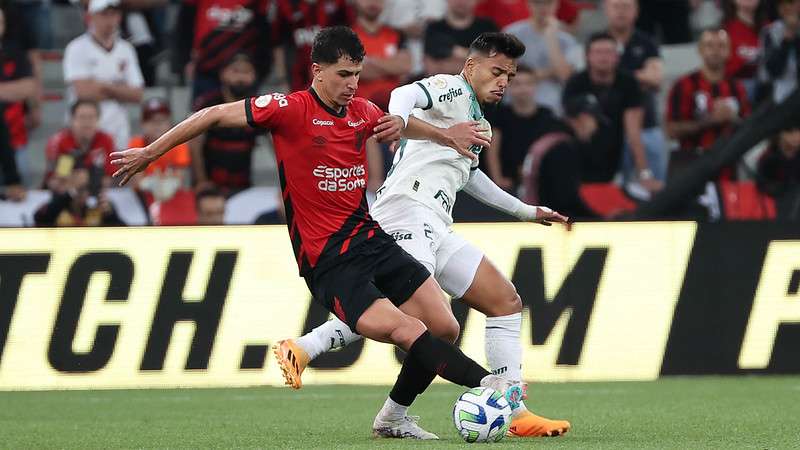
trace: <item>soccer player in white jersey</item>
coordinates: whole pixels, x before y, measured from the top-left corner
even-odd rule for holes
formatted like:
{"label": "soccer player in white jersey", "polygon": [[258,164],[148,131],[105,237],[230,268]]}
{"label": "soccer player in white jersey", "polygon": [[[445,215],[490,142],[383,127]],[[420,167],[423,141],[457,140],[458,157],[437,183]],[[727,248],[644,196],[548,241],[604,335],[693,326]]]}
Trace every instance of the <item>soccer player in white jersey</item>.
{"label": "soccer player in white jersey", "polygon": [[[520,339],[522,302],[512,283],[475,247],[452,231],[452,209],[458,191],[463,190],[482,202],[525,221],[548,225],[552,222],[568,222],[567,218],[545,207],[527,205],[498,187],[478,167],[478,155],[482,148],[474,145],[468,156],[429,140],[403,140],[396,151],[393,165],[371,208],[371,214],[386,232],[394,236],[399,245],[429,269],[444,290],[450,295],[486,315],[485,346],[487,360],[493,372],[520,384],[522,353]],[[516,59],[524,53],[525,46],[514,36],[503,33],[484,33],[473,42],[462,72],[458,75],[438,75],[395,89],[392,94],[388,113],[401,117],[406,124],[410,115],[442,130],[460,122],[475,121],[483,123],[485,132],[490,133],[490,127],[483,117],[483,106],[499,102],[516,71]],[[300,375],[309,361],[325,351],[340,348],[361,338],[335,317],[296,340],[279,341],[274,350],[288,384],[295,388],[302,387]],[[418,436],[400,432],[407,409],[413,398],[397,399],[397,384],[373,423],[374,435],[384,437],[435,438],[431,433]],[[570,430],[568,421],[547,419],[528,411],[524,404],[515,410],[510,433],[519,436],[559,436]]]}

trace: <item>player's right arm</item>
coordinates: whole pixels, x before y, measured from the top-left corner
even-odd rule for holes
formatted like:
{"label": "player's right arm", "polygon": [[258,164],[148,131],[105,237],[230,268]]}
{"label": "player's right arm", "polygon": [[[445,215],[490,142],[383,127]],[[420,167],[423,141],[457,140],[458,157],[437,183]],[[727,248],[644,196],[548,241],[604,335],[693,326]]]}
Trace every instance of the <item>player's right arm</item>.
{"label": "player's right arm", "polygon": [[392,92],[389,105],[389,114],[400,117],[406,125],[402,135],[409,139],[428,140],[454,149],[460,154],[476,161],[477,157],[470,149],[471,145],[486,146],[490,145],[490,140],[481,134],[479,123],[474,121],[460,123],[447,128],[437,127],[410,115],[414,108],[429,109],[434,105],[427,90],[419,82],[395,88]]}
{"label": "player's right arm", "polygon": [[242,128],[248,125],[248,120],[245,108],[245,103],[248,99],[205,108],[195,113],[175,126],[151,144],[143,148],[137,148],[111,153],[112,165],[119,166],[113,177],[123,177],[119,185],[124,185],[132,176],[146,168],[149,164],[180,144],[185,143],[214,127]]}

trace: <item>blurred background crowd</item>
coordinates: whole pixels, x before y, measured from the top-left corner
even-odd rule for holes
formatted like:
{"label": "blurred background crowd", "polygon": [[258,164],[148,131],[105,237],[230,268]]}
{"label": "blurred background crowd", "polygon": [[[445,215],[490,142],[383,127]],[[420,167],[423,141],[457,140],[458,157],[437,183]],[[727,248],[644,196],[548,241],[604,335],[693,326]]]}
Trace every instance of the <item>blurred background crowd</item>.
{"label": "blurred background crowd", "polygon": [[[108,155],[116,149],[145,146],[194,110],[263,93],[305,89],[310,83],[310,44],[320,27],[349,24],[361,37],[367,52],[358,92],[386,110],[392,88],[436,73],[459,73],[471,41],[482,32],[501,30],[517,35],[528,47],[503,103],[485,110],[494,132],[493,144],[482,156],[481,167],[499,186],[531,203],[544,204],[576,218],[587,220],[630,219],[638,206],[686,179],[680,176],[715,154],[722,154],[726,143],[758,110],[770,110],[794,94],[800,75],[800,0],[113,0],[1,0],[0,11],[0,226],[87,226],[249,223],[282,223],[283,215],[269,136],[254,129],[216,129],[170,152],[124,189],[116,188]],[[678,204],[656,218],[707,220],[800,220],[800,110],[797,119],[707,173],[700,187],[689,189]],[[389,148],[369,142],[370,191],[380,187],[394,157]],[[460,196],[455,219],[493,220],[466,196]]]}

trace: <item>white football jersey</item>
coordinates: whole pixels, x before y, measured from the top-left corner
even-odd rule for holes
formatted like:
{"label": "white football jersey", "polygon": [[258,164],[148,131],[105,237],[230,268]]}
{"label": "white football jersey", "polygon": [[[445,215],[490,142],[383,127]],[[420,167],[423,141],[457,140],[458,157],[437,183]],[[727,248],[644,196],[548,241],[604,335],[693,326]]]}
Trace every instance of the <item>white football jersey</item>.
{"label": "white football jersey", "polygon": [[[452,210],[457,192],[462,189],[469,179],[471,169],[477,168],[478,162],[461,155],[455,150],[427,140],[402,140],[395,153],[392,167],[383,185],[377,192],[377,199],[371,208],[376,211],[386,207],[395,199],[402,197],[413,199],[431,208],[448,224],[452,224]],[[427,94],[428,104],[423,108],[414,108],[412,115],[432,125],[442,128],[446,128],[459,123],[473,120],[480,121],[488,128],[490,127],[483,117],[483,113],[472,88],[461,75],[444,75],[440,74],[422,80],[416,83]],[[471,150],[476,154],[480,154],[482,147],[474,146]]]}

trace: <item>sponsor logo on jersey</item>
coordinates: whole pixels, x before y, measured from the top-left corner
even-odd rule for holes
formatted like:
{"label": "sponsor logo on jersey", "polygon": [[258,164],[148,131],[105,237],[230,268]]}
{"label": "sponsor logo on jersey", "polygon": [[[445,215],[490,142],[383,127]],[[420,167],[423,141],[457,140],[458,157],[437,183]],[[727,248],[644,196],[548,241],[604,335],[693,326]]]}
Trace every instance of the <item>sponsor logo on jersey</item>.
{"label": "sponsor logo on jersey", "polygon": [[357,127],[365,123],[365,120],[363,119],[360,120],[355,122],[349,121],[348,122],[348,126],[353,127]]}
{"label": "sponsor logo on jersey", "polygon": [[431,85],[438,89],[443,89],[447,87],[447,80],[443,77],[438,77],[431,79]]}
{"label": "sponsor logo on jersey", "polygon": [[398,231],[393,233],[392,232],[391,236],[395,241],[412,240],[413,238],[413,234],[409,232],[403,231]]}
{"label": "sponsor logo on jersey", "polygon": [[217,23],[217,28],[226,28],[241,29],[253,19],[254,13],[246,7],[240,6],[233,9],[215,6],[208,9],[206,14],[209,20]]}
{"label": "sponsor logo on jersey", "polygon": [[312,121],[312,124],[320,126],[333,126],[334,122],[331,120],[323,120],[314,118]]}
{"label": "sponsor logo on jersey", "polygon": [[455,89],[451,87],[446,93],[439,96],[438,101],[441,102],[452,102],[456,98],[464,94],[462,88]]}
{"label": "sponsor logo on jersey", "polygon": [[322,191],[331,192],[351,191],[366,188],[366,170],[364,165],[358,165],[344,168],[319,165],[312,172],[315,177],[321,179],[318,183],[318,189]]}
{"label": "sponsor logo on jersey", "polygon": [[255,100],[254,105],[259,108],[264,108],[268,106],[273,99],[277,101],[280,108],[288,106],[288,101],[285,95],[280,93],[274,93],[260,96]]}

